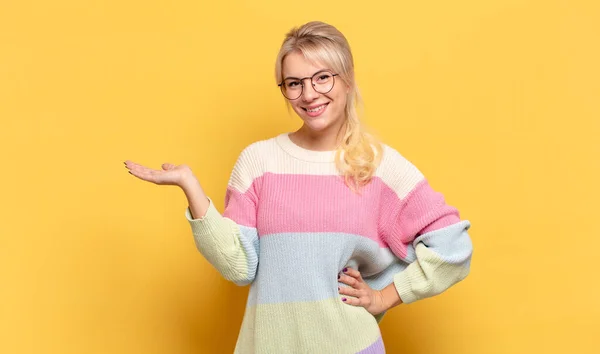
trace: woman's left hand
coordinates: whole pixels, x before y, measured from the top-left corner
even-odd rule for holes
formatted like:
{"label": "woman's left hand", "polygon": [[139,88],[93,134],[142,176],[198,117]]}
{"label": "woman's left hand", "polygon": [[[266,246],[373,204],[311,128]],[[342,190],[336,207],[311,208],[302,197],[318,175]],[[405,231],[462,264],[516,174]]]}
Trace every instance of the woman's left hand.
{"label": "woman's left hand", "polygon": [[387,310],[384,303],[381,291],[373,290],[365,283],[359,271],[348,267],[344,269],[339,277],[339,281],[350,286],[348,287],[339,287],[339,293],[347,296],[343,296],[341,300],[350,305],[364,307],[367,311],[373,315],[377,315]]}

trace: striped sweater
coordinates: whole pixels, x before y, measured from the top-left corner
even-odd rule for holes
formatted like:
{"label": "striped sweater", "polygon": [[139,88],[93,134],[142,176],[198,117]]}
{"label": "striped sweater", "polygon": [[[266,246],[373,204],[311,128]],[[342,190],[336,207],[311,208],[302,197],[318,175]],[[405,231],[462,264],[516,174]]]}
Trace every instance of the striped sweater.
{"label": "striped sweater", "polygon": [[464,278],[469,272],[472,244],[468,234],[469,221],[461,220],[456,209],[446,204],[443,196],[432,189],[420,171],[397,151],[385,144],[381,163],[372,180],[358,195],[349,189],[335,167],[335,151],[313,151],[302,148],[291,141],[287,132],[270,139],[255,142],[242,151],[232,171],[225,198],[225,209],[221,216],[210,199],[210,207],[204,216],[194,220],[189,209],[185,210],[198,250],[225,278],[239,285],[250,285],[245,313],[234,353],[385,353],[378,323],[383,315],[373,316],[363,308],[345,304],[336,288],[347,285],[338,282],[337,276],[346,266],[358,269],[369,287],[379,290],[393,283],[404,303],[408,304],[440,293]]}

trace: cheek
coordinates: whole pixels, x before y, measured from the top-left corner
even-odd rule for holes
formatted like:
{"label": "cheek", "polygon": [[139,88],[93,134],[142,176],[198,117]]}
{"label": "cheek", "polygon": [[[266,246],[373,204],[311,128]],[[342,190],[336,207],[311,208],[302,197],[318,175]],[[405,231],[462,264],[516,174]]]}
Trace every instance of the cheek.
{"label": "cheek", "polygon": [[291,104],[292,109],[299,115],[304,112],[302,108],[301,109],[298,105],[294,104]]}
{"label": "cheek", "polygon": [[335,91],[331,97],[331,99],[335,101],[337,105],[338,106],[345,107],[346,103],[348,97],[345,88],[341,87],[334,87],[334,92]]}
{"label": "cheek", "polygon": [[336,99],[336,110],[340,112],[341,112],[345,111],[346,101],[346,97],[343,95],[342,95]]}

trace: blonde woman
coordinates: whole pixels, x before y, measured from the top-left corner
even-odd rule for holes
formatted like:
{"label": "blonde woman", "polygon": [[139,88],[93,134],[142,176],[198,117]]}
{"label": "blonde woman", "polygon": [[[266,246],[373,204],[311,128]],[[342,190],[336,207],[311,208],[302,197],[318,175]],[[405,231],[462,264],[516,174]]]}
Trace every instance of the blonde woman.
{"label": "blonde woman", "polygon": [[432,189],[420,171],[397,151],[368,134],[360,123],[355,107],[359,96],[354,77],[353,59],[347,39],[333,26],[320,22],[311,22],[292,30],[286,35],[276,61],[276,80],[284,97],[303,123],[300,129],[251,144],[242,151],[232,171],[225,198],[225,210],[219,213],[188,166],[164,163],[161,170],[153,170],[130,161],[124,162],[131,174],[143,180],[162,185],[176,185],[182,188],[189,204],[185,213],[199,251],[225,278],[239,285],[251,285],[235,353],[384,353],[385,349],[378,324],[386,311],[402,303],[406,304],[439,294],[468,275],[473,245],[467,232],[471,223],[460,219],[457,209],[446,204],[443,196]]}

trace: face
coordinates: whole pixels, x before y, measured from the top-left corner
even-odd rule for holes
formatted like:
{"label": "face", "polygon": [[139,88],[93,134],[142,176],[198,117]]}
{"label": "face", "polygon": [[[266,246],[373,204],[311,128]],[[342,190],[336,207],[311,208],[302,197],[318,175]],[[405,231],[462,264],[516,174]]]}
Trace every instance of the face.
{"label": "face", "polygon": [[[332,89],[327,93],[319,93],[312,87],[310,79],[306,79],[302,82],[304,86],[301,96],[294,100],[288,100],[294,110],[304,123],[304,127],[314,133],[336,133],[343,123],[345,119],[345,108],[349,87],[341,80],[339,75],[331,78],[335,83]],[[323,70],[328,70],[334,74],[338,74],[326,66],[308,61],[301,53],[296,52],[292,52],[285,57],[282,64],[282,72],[284,80],[291,77],[298,78],[312,77],[314,74]]]}

